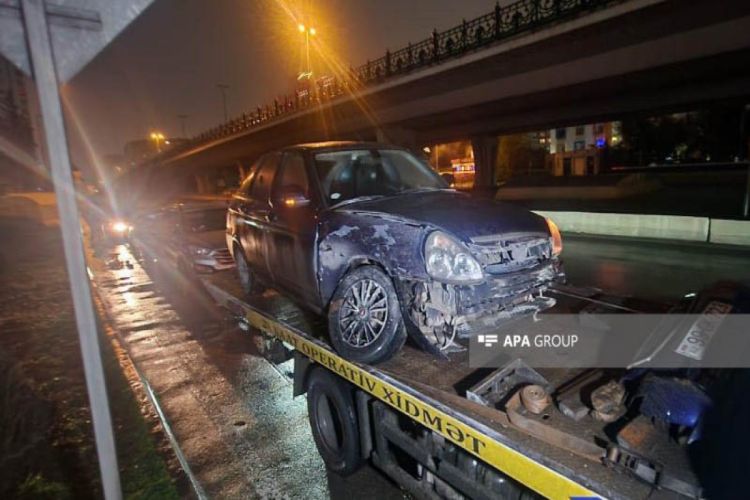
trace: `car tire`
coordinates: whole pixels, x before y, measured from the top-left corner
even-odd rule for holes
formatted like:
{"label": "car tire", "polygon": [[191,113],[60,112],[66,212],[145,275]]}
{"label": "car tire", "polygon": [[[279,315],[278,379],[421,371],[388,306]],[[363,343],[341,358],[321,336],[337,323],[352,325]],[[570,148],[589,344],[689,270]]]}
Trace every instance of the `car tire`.
{"label": "car tire", "polygon": [[339,284],[329,306],[328,319],[331,341],[336,351],[347,359],[368,364],[375,364],[391,358],[403,345],[407,336],[401,313],[400,303],[390,278],[378,267],[368,265],[356,268],[345,275]]}
{"label": "car tire", "polygon": [[314,367],[308,376],[307,393],[308,415],[314,440],[317,448],[327,467],[338,474],[344,476],[350,475],[361,467],[364,461],[361,455],[360,441],[356,408],[354,402],[352,386],[322,367]]}
{"label": "car tire", "polygon": [[247,261],[242,250],[239,246],[236,246],[234,250],[234,258],[240,284],[245,295],[251,295],[257,290],[256,278]]}

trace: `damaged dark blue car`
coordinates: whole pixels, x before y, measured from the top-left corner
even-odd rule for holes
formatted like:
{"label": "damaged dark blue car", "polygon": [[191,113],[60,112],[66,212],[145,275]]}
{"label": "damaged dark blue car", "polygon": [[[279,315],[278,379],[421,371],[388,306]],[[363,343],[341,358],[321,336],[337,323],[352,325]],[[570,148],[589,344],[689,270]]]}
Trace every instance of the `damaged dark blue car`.
{"label": "damaged dark blue car", "polygon": [[235,260],[243,289],[250,294],[260,282],[275,287],[310,309],[327,315],[332,344],[344,357],[371,364],[388,359],[400,349],[409,334],[420,347],[433,352],[462,347],[455,342],[498,320],[545,309],[555,303],[542,293],[562,272],[558,256],[562,248],[560,234],[553,222],[523,209],[490,200],[479,199],[454,191],[427,165],[404,148],[372,143],[338,142],[300,145],[265,155],[255,164],[231,202],[227,220],[227,244]]}

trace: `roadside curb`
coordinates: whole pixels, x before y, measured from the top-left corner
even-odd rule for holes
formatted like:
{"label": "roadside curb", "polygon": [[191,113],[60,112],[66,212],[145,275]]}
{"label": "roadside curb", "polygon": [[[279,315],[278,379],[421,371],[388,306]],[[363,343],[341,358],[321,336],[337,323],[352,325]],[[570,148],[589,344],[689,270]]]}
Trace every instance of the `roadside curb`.
{"label": "roadside curb", "polygon": [[737,246],[750,246],[750,221],[717,219],[703,217],[639,214],[581,212],[563,211],[535,211],[535,213],[553,219],[562,232],[609,236],[686,241]]}

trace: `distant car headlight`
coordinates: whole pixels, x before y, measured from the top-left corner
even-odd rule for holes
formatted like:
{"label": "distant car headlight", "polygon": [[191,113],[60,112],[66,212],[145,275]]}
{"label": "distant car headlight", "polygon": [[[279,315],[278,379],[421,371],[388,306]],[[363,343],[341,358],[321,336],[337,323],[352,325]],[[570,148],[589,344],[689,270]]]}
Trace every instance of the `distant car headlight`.
{"label": "distant car headlight", "polygon": [[211,250],[207,248],[196,246],[192,246],[192,245],[188,247],[191,254],[195,255],[196,256],[205,256],[209,254],[210,254]]}
{"label": "distant car headlight", "polygon": [[110,227],[113,232],[120,234],[124,234],[132,230],[132,226],[131,226],[126,222],[121,220],[118,220],[111,222]]}
{"label": "distant car headlight", "polygon": [[550,234],[550,238],[552,245],[552,252],[554,256],[558,255],[563,251],[563,246],[561,234],[559,229],[557,225],[549,218],[545,218],[549,229]]}
{"label": "distant car headlight", "polygon": [[451,283],[462,283],[477,282],[484,279],[484,275],[480,265],[470,254],[465,246],[447,234],[441,231],[435,231],[429,235],[425,243],[424,252],[427,273],[436,280]]}

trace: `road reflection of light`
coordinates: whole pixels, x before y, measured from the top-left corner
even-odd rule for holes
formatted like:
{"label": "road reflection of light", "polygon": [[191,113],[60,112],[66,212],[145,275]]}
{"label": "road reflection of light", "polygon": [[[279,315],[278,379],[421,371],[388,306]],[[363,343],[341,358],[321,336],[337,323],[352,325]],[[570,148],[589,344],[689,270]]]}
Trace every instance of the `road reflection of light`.
{"label": "road reflection of light", "polygon": [[[116,274],[119,279],[124,281],[124,278],[132,279],[134,275],[133,266],[132,265],[134,258],[128,247],[123,244],[119,244],[115,250],[117,259],[121,267],[116,272]],[[138,299],[136,295],[129,291],[122,293],[122,297],[127,307],[132,308],[136,307],[138,304]]]}
{"label": "road reflection of light", "polygon": [[121,244],[116,247],[118,261],[119,260],[124,263],[133,258],[132,254],[126,245]]}
{"label": "road reflection of light", "polygon": [[599,286],[605,289],[627,289],[629,282],[628,283],[627,269],[622,265],[616,262],[604,261],[599,263],[598,267],[595,270],[595,274],[596,282],[601,284]]}

